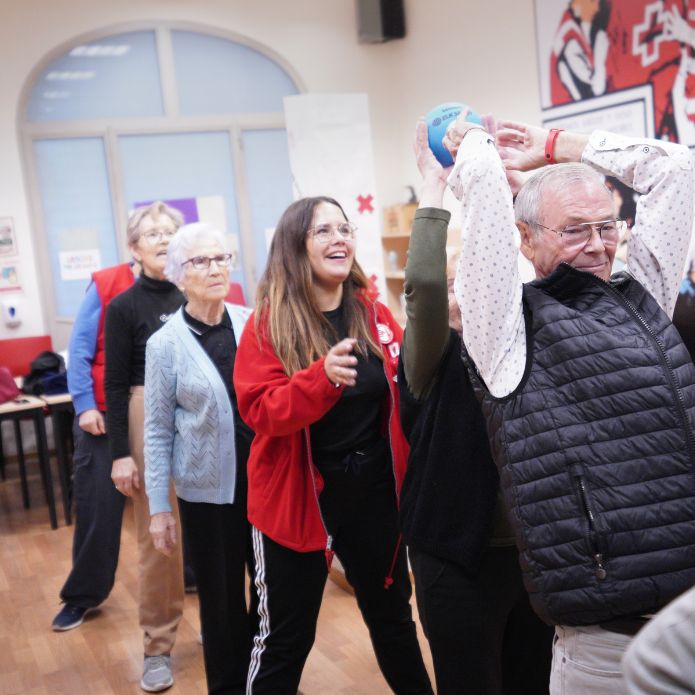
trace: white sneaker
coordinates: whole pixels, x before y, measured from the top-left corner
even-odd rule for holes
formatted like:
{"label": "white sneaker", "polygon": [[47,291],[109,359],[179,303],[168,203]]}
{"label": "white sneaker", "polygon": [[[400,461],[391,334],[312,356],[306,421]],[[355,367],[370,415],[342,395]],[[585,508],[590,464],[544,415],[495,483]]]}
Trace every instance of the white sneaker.
{"label": "white sneaker", "polygon": [[140,685],[143,690],[149,692],[157,692],[165,690],[172,686],[174,681],[171,668],[171,662],[170,655],[147,656],[144,657],[144,663],[143,674]]}

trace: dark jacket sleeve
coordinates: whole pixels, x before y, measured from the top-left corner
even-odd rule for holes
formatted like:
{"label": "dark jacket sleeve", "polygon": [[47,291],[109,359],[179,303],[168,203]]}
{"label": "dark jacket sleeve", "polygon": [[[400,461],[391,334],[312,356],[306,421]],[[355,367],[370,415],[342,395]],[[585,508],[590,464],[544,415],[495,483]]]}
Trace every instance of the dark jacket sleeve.
{"label": "dark jacket sleeve", "polygon": [[446,251],[447,231],[450,212],[435,208],[422,208],[417,211],[414,218],[405,273],[406,328],[401,357],[409,390],[416,399],[424,399],[430,392],[441,360],[446,350],[449,339],[447,282],[446,271]]}

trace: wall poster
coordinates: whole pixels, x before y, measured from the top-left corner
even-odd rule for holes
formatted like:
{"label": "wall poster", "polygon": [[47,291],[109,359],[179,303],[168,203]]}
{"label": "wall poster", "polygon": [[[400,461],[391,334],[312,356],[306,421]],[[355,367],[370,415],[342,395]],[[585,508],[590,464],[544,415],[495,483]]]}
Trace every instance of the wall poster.
{"label": "wall poster", "polygon": [[[535,8],[542,114],[544,125],[588,132],[600,128],[628,135],[653,137],[682,143],[695,149],[695,0],[535,0]],[[691,240],[691,247],[673,319],[692,355],[695,359],[695,245]],[[634,222],[634,192],[613,179],[608,179],[616,201],[616,215]]]}
{"label": "wall poster", "polygon": [[677,141],[695,148],[695,0],[535,0],[537,39],[543,120],[548,123],[566,119],[584,119],[592,129],[598,121],[605,129]]}
{"label": "wall poster", "polygon": [[0,262],[0,292],[11,291],[13,292],[22,290],[22,286],[19,279],[19,272],[16,262]]}

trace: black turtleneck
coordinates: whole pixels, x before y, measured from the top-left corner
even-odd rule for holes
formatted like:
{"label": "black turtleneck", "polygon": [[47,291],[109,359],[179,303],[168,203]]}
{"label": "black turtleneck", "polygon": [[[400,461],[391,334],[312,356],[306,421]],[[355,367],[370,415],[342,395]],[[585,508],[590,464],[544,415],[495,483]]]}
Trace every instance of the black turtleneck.
{"label": "black turtleneck", "polygon": [[128,402],[130,386],[144,385],[145,371],[145,350],[147,341],[186,300],[176,286],[167,281],[156,280],[141,274],[134,285],[111,301],[106,311],[105,332],[105,357],[106,425],[113,460],[131,455],[128,440]]}

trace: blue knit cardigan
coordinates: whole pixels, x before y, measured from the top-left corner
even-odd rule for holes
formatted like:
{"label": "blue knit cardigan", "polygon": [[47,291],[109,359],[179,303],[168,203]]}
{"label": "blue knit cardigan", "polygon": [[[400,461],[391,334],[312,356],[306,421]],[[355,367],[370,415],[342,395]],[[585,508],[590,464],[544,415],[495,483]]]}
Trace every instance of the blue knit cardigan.
{"label": "blue knit cardigan", "polygon": [[[146,348],[145,390],[145,433],[144,437],[145,481],[151,515],[172,510],[169,500],[169,479],[173,478],[177,497],[190,502],[202,502],[218,504],[233,503],[237,476],[233,410],[226,387],[216,367],[184,321],[183,307],[160,329],[149,338]],[[237,305],[226,304],[237,343],[252,310]]]}

